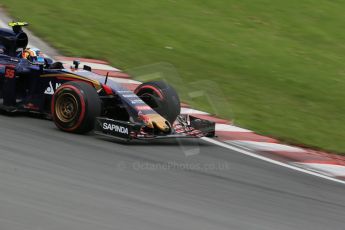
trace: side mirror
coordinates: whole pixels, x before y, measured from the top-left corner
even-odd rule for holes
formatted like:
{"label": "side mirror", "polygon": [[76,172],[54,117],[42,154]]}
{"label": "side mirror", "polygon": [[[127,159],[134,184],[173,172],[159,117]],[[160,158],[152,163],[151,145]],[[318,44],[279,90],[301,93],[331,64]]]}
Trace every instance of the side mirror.
{"label": "side mirror", "polygon": [[86,65],[83,66],[83,70],[85,70],[91,72],[92,70],[92,68],[90,66]]}
{"label": "side mirror", "polygon": [[78,60],[74,60],[73,63],[75,69],[79,69],[78,68],[80,64],[80,61]]}

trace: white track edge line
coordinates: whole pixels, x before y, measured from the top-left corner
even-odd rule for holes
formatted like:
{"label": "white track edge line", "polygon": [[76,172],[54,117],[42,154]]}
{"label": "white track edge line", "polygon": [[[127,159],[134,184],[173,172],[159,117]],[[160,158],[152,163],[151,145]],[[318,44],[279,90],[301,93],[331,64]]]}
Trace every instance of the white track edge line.
{"label": "white track edge line", "polygon": [[251,157],[255,158],[274,164],[287,168],[304,173],[328,180],[335,182],[337,182],[345,185],[345,181],[344,181],[334,178],[318,173],[301,168],[288,164],[271,159],[254,153],[228,144],[209,138],[205,137],[202,137],[201,139],[210,143],[238,152]]}

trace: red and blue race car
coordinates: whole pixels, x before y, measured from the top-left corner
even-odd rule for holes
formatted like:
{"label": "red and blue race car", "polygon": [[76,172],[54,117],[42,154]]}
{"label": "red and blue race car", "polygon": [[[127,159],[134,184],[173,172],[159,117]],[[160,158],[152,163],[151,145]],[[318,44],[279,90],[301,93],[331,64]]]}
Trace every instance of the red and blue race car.
{"label": "red and blue race car", "polygon": [[0,29],[0,109],[8,113],[38,113],[52,118],[58,128],[66,132],[79,133],[86,133],[95,129],[96,133],[126,140],[139,139],[150,139],[180,137],[191,137],[214,136],[215,132],[215,123],[186,115],[180,115],[180,101],[175,89],[162,80],[140,84],[133,92],[119,84],[110,77],[98,75],[92,72],[89,66],[79,67],[79,63],[75,61],[73,67],[68,69],[64,68],[63,64],[30,52],[27,48],[28,36],[21,28],[28,23],[14,22],[9,24],[13,29]]}

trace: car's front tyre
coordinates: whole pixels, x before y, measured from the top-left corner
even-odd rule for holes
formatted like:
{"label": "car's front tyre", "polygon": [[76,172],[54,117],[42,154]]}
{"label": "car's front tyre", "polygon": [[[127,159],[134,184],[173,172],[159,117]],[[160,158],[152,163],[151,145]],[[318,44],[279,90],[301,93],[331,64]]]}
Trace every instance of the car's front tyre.
{"label": "car's front tyre", "polygon": [[166,119],[172,124],[173,124],[179,114],[181,110],[180,105],[180,100],[178,95],[174,88],[163,81],[153,81],[151,82],[147,82],[140,85],[136,88],[134,92],[147,104],[159,114]]}

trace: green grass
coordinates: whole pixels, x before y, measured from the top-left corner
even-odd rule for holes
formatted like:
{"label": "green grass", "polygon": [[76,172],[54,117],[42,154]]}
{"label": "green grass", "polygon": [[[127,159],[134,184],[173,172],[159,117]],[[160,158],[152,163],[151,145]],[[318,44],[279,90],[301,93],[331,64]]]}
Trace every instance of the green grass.
{"label": "green grass", "polygon": [[185,100],[189,100],[185,93],[190,84],[208,86],[203,80],[213,81],[218,90],[216,95],[223,95],[228,104],[222,107],[212,106],[207,100],[193,99],[192,103],[204,109],[217,112],[219,116],[234,119],[236,124],[256,131],[260,133],[276,137],[291,143],[299,143],[345,154],[345,108],[344,104],[345,92],[345,17],[344,10],[345,2],[338,0],[327,1],[319,0],[244,0],[240,1],[230,0],[159,0],[136,1],[132,0],[99,0],[95,1],[69,0],[50,1],[44,0],[12,0],[4,4],[12,16],[31,22],[31,29],[66,55],[81,56],[106,59],[116,66],[125,69],[130,69],[159,62],[167,62],[176,67],[184,82],[177,85]]}

